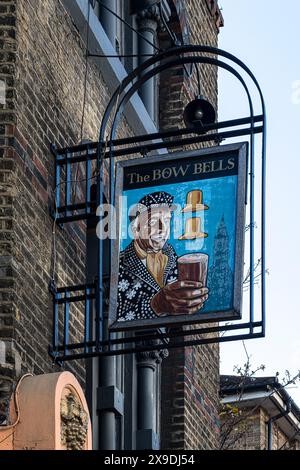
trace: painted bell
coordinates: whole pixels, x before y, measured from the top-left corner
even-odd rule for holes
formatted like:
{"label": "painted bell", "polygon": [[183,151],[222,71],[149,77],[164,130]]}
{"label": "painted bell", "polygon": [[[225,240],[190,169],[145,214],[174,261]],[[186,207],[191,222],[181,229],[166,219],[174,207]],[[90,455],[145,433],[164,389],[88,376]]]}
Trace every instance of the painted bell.
{"label": "painted bell", "polygon": [[185,232],[179,239],[180,240],[192,240],[200,238],[207,238],[208,234],[201,231],[201,218],[195,217],[191,218],[186,221]]}
{"label": "painted bell", "polygon": [[187,196],[186,204],[182,211],[184,213],[191,212],[195,212],[204,210],[208,210],[209,208],[207,205],[203,204],[203,194],[201,190],[193,190],[188,193]]}

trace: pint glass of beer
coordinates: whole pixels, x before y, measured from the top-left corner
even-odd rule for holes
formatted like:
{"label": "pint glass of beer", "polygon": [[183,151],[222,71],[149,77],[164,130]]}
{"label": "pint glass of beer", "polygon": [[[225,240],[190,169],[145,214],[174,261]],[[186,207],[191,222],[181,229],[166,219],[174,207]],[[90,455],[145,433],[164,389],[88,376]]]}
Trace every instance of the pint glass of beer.
{"label": "pint glass of beer", "polygon": [[207,280],[208,266],[208,262],[209,256],[203,253],[191,253],[178,258],[178,280],[183,281],[183,280],[190,281],[194,281],[201,282],[204,288],[206,286]]}

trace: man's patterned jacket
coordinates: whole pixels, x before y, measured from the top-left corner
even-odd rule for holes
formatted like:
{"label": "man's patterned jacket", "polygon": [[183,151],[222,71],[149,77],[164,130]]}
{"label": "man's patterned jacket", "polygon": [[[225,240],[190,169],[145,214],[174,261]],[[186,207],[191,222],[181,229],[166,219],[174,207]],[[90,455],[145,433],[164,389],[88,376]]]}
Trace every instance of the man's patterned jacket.
{"label": "man's patterned jacket", "polygon": [[[150,306],[151,300],[155,294],[161,290],[161,288],[149,272],[146,267],[137,255],[134,246],[134,241],[128,245],[128,246],[120,255],[118,293],[118,298],[117,321],[128,321],[145,319],[156,318],[157,316]],[[168,284],[177,280],[178,273],[177,268],[177,256],[173,248],[170,244],[166,243],[162,251],[169,258],[164,273],[164,285]]]}

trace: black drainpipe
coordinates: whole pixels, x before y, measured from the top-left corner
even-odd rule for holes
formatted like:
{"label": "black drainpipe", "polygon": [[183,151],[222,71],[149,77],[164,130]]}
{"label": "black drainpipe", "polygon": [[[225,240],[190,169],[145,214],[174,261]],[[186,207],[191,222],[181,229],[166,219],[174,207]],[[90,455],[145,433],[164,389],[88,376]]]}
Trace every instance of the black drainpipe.
{"label": "black drainpipe", "polygon": [[289,401],[287,405],[287,409],[284,411],[275,416],[270,418],[267,422],[268,430],[268,435],[267,450],[272,450],[272,439],[273,423],[281,418],[286,416],[290,413],[291,409],[291,402]]}

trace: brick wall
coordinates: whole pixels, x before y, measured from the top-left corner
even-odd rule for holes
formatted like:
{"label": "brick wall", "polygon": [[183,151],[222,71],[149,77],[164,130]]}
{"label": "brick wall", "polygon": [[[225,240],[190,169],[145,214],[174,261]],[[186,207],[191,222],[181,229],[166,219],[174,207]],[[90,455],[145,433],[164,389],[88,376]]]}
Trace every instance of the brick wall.
{"label": "brick wall", "polygon": [[[224,450],[267,450],[268,436],[267,423],[270,417],[268,413],[262,407],[252,412],[252,408],[243,408],[236,424],[231,426],[231,431],[226,440],[224,446]],[[295,436],[291,439],[281,430],[279,422],[273,422],[272,439],[272,450],[279,450],[283,448],[286,450],[300,450],[299,442],[295,440]],[[223,425],[226,418],[222,418]]]}
{"label": "brick wall", "polygon": [[[6,81],[6,105],[0,107],[0,137],[1,141],[0,170],[0,268],[1,272],[0,299],[0,340],[6,340],[6,364],[0,367],[0,421],[6,421],[8,400],[14,383],[25,371],[37,374],[56,371],[48,355],[48,346],[51,340],[52,314],[52,300],[47,288],[53,271],[53,245],[52,240],[53,222],[49,214],[49,206],[54,204],[54,161],[49,149],[51,142],[62,148],[79,142],[82,113],[85,66],[85,47],[72,21],[59,0],[0,0],[0,43],[2,62],[0,69],[0,78]],[[174,350],[163,366],[162,380],[163,386],[162,412],[163,446],[183,448],[217,448],[218,436],[217,406],[218,398],[218,346],[204,346],[193,350]],[[85,244],[84,230],[77,231],[75,225],[56,230],[56,270],[58,285],[78,283],[84,280]],[[178,71],[161,81],[161,102],[160,119],[162,128],[181,125],[182,110],[189,99],[194,98],[195,82]],[[101,117],[110,96],[99,70],[91,61],[89,65],[87,103],[83,135],[85,139],[97,140]],[[206,0],[188,0],[186,4],[192,42],[216,45],[218,28]],[[204,93],[216,104],[217,100],[216,72],[205,66],[202,72]],[[79,360],[69,366],[79,379],[84,380],[84,366]],[[125,122],[119,136],[131,134],[129,127]],[[76,321],[80,322],[79,313],[75,311]],[[173,18],[176,23],[176,14],[173,10]]]}
{"label": "brick wall", "polygon": [[[184,109],[187,103],[193,99],[198,92],[197,79],[196,72],[190,78],[181,66],[166,71],[162,73],[161,80],[160,111],[160,124],[161,128],[176,128],[183,125],[182,118]],[[187,0],[185,3],[185,23],[189,32],[189,43],[194,44],[209,45],[215,47],[218,45],[218,30],[206,1],[202,0]],[[212,103],[217,110],[217,68],[209,65],[203,64],[199,67],[201,83],[201,91]],[[172,14],[170,22],[170,26],[175,33],[180,41],[184,41],[182,33],[178,11],[174,6],[172,10]],[[166,32],[163,32],[159,35],[161,48],[166,48],[172,45]],[[175,1],[174,4],[182,3]],[[187,66],[188,71],[191,68]]]}
{"label": "brick wall", "polygon": [[0,78],[5,85],[6,104],[0,104],[0,132],[1,136],[0,165],[0,209],[1,213],[0,250],[0,268],[1,272],[0,285],[0,338],[3,342],[2,345],[5,356],[2,360],[0,375],[0,424],[5,421],[8,410],[8,402],[11,392],[16,369],[20,370],[20,360],[15,354],[11,339],[14,333],[15,319],[15,309],[14,298],[15,280],[13,274],[13,255],[14,245],[13,222],[13,202],[16,192],[14,171],[15,165],[11,148],[13,139],[14,127],[16,122],[15,103],[16,41],[16,21],[15,14],[16,2],[12,1],[0,3],[0,33],[1,55]]}
{"label": "brick wall", "polygon": [[[0,173],[1,229],[0,235],[1,251],[1,282],[0,339],[5,339],[7,355],[6,364],[1,366],[0,383],[0,398],[4,415],[7,410],[7,400],[11,392],[11,385],[22,373],[29,372],[37,374],[57,371],[48,355],[52,326],[52,301],[48,289],[53,267],[53,247],[52,240],[53,222],[49,214],[49,205],[53,205],[54,173],[54,159],[50,152],[50,144],[54,143],[59,147],[79,143],[83,101],[83,83],[85,71],[85,47],[70,18],[59,0],[8,0],[0,1],[0,15],[1,55],[3,59],[0,79],[5,79],[7,87],[7,104],[1,108],[1,145]],[[60,286],[80,283],[84,279],[85,265],[85,244],[84,231],[79,231],[72,226],[56,230],[57,281]],[[90,63],[88,78],[87,108],[83,136],[96,141],[101,117],[109,97],[108,92],[98,69]],[[84,379],[83,363],[77,362],[69,366],[79,379]]]}
{"label": "brick wall", "polygon": [[238,415],[234,416],[233,418],[227,414],[221,416],[221,422],[222,430],[221,435],[221,450],[261,450],[261,436],[262,428],[261,413],[259,409],[255,410],[243,408]]}

